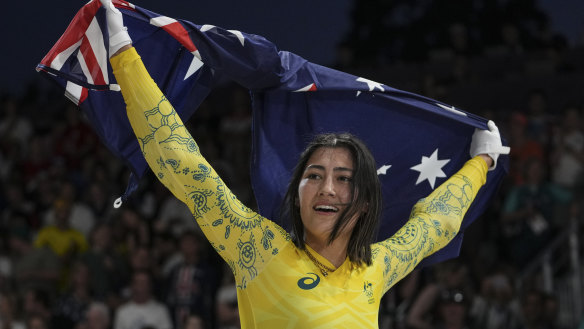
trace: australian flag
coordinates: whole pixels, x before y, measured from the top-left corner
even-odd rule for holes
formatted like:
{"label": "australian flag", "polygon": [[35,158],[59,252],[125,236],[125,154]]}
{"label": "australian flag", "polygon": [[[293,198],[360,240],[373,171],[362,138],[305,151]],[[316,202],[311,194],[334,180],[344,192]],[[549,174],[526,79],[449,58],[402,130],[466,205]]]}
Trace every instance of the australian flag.
{"label": "australian flag", "polygon": [[[325,132],[350,132],[364,140],[375,155],[384,196],[384,211],[378,239],[388,238],[407,221],[412,206],[460,168],[469,158],[469,148],[474,128],[487,129],[487,120],[444,103],[312,63],[290,52],[278,50],[274,44],[260,36],[210,25],[199,25],[161,15],[121,0],[113,0],[114,4],[121,12],[133,42],[151,75],[185,121],[190,117],[218,81],[231,80],[250,90],[253,108],[252,183],[260,213],[286,227],[279,217],[279,210],[291,173],[300,153],[314,134]],[[37,67],[38,71],[47,75],[62,86],[66,96],[82,109],[105,144],[132,169],[133,175],[125,195],[129,195],[148,168],[125,114],[125,105],[108,62],[108,38],[105,10],[98,0],[93,0],[81,8],[66,31]],[[501,155],[497,168],[489,172],[486,184],[467,213],[460,233],[449,245],[426,260],[426,264],[457,256],[465,228],[484,212],[507,170],[509,157]]]}

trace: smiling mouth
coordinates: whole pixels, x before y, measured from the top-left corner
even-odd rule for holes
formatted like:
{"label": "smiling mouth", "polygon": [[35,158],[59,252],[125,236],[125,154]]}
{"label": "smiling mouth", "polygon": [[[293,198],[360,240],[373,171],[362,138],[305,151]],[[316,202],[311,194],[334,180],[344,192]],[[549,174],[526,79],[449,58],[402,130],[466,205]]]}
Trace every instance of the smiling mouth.
{"label": "smiling mouth", "polygon": [[335,213],[339,211],[340,210],[336,207],[328,205],[317,205],[319,206],[315,206],[313,209],[317,211],[331,213]]}

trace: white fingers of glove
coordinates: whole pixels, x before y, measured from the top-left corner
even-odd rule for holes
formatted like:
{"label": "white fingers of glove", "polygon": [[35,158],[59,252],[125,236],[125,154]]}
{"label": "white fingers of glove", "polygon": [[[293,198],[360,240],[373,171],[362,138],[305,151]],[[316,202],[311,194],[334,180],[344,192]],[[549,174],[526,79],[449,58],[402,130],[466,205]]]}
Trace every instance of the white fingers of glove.
{"label": "white fingers of glove", "polygon": [[487,123],[489,130],[475,129],[472,138],[470,149],[470,156],[474,157],[481,154],[488,154],[493,160],[493,164],[489,170],[493,170],[496,168],[497,160],[500,154],[509,154],[510,148],[502,145],[501,139],[498,128],[492,120]]}
{"label": "white fingers of glove", "polygon": [[121,48],[124,46],[132,43],[132,41],[123,22],[123,17],[122,13],[118,10],[110,0],[100,0],[106,11],[107,22],[109,38],[109,55],[110,57],[114,54]]}

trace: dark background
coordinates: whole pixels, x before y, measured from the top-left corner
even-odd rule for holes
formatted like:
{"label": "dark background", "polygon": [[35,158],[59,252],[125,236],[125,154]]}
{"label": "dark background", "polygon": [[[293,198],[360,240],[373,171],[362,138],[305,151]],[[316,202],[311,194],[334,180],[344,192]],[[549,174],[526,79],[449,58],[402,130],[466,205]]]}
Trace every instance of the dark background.
{"label": "dark background", "polygon": [[[272,41],[281,49],[294,52],[318,64],[329,65],[335,61],[336,45],[351,28],[350,13],[353,3],[349,0],[319,0],[279,1],[257,0],[242,1],[228,0],[200,1],[174,0],[169,1],[149,0],[138,0],[131,2],[137,5],[170,17],[186,19],[198,24],[211,24],[261,35]],[[77,11],[86,1],[36,1],[6,1],[0,25],[3,35],[3,50],[2,54],[3,72],[0,78],[0,91],[20,92],[25,84],[40,78],[33,69],[61,35]],[[540,6],[549,16],[554,30],[562,32],[572,44],[584,33],[584,0],[537,0]]]}

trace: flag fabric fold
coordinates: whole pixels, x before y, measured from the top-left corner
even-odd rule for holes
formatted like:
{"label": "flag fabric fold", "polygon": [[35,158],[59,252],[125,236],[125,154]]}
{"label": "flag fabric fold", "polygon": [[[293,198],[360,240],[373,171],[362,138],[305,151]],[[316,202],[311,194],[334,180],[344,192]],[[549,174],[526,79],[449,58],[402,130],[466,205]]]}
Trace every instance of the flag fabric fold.
{"label": "flag fabric fold", "polygon": [[[428,194],[449,176],[456,172],[469,157],[469,148],[474,128],[487,129],[487,120],[444,103],[312,63],[290,52],[279,51],[275,45],[263,37],[209,25],[199,25],[161,15],[124,1],[114,0],[114,5],[120,9],[133,42],[153,78],[186,122],[217,82],[229,79],[250,90],[253,109],[253,134],[251,162],[252,185],[261,214],[287,227],[279,217],[279,210],[291,173],[300,153],[314,134],[325,132],[351,132],[365,141],[375,155],[384,196],[384,211],[378,239],[388,238],[404,224],[414,203]],[[125,114],[125,105],[108,62],[108,36],[104,10],[98,0],[93,0],[81,8],[63,35],[36,68],[59,84],[67,97],[79,106],[109,149],[132,169],[133,175],[125,195],[129,195],[148,168]],[[465,228],[484,212],[507,170],[509,157],[502,156],[496,169],[489,172],[487,182],[466,215],[461,231],[448,246],[425,260],[427,264],[457,256]]]}

